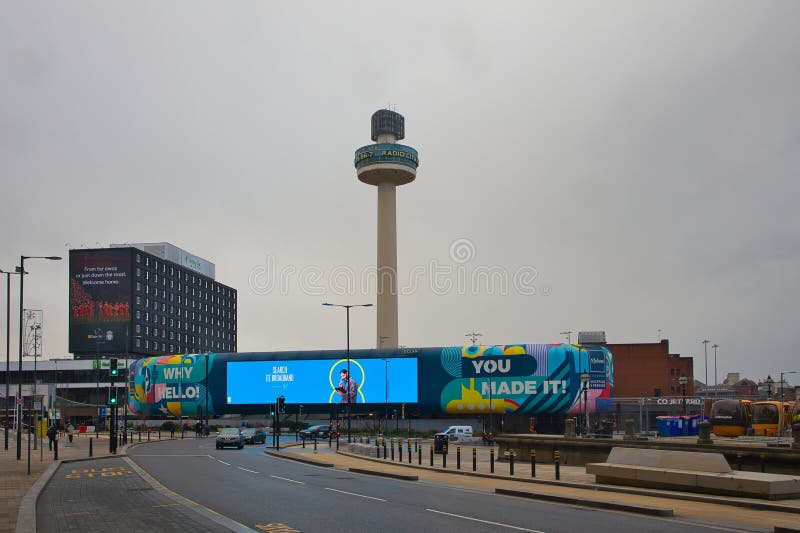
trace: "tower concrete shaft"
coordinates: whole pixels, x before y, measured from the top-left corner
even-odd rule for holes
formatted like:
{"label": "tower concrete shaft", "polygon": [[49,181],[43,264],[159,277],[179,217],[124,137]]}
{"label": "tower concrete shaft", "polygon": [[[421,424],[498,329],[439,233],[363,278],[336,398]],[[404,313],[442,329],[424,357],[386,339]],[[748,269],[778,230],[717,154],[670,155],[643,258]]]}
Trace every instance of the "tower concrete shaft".
{"label": "tower concrete shaft", "polygon": [[376,347],[395,348],[399,345],[398,326],[397,238],[396,213],[396,187],[415,180],[418,163],[418,154],[414,148],[396,143],[404,137],[404,118],[397,113],[389,110],[378,110],[372,117],[372,139],[376,144],[368,145],[358,149],[355,154],[355,164],[359,181],[376,186],[378,190],[377,267],[376,291],[377,295],[377,312]]}

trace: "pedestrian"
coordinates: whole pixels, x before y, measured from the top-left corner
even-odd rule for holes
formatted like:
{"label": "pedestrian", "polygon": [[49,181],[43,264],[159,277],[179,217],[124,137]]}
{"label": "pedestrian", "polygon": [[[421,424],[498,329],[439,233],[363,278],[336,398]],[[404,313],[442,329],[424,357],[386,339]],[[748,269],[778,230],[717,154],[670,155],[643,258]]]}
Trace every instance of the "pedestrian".
{"label": "pedestrian", "polygon": [[72,424],[68,424],[67,427],[67,434],[69,442],[70,443],[74,442],[73,441],[73,436],[74,428]]}
{"label": "pedestrian", "polygon": [[51,452],[53,448],[53,444],[57,437],[57,426],[54,424],[48,428],[47,433],[49,448]]}

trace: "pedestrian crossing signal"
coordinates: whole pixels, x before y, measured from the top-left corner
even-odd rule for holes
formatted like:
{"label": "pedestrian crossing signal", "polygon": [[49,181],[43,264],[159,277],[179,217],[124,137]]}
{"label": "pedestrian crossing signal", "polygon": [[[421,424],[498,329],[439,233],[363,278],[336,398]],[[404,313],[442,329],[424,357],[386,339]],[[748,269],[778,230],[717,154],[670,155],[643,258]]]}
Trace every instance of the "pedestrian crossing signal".
{"label": "pedestrian crossing signal", "polygon": [[116,396],[110,396],[108,401],[109,405],[114,406],[118,405],[117,404],[117,400]]}
{"label": "pedestrian crossing signal", "polygon": [[119,376],[118,361],[117,359],[112,358],[111,360],[110,358],[109,371],[110,375],[112,378],[117,377]]}

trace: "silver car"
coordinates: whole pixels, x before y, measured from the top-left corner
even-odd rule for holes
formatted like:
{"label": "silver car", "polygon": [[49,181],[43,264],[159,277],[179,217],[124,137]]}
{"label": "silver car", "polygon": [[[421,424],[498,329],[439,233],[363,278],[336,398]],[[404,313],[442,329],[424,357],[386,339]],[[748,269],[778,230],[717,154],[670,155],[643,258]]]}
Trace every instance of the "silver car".
{"label": "silver car", "polygon": [[216,449],[221,449],[227,446],[234,446],[241,450],[244,446],[244,438],[239,428],[222,428],[218,433],[216,439]]}

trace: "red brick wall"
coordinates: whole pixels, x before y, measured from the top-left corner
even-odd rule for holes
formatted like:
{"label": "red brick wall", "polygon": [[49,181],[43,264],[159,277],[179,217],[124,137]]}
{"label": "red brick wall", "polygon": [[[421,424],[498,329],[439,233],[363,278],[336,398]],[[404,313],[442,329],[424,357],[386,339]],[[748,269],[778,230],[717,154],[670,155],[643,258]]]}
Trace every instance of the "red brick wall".
{"label": "red brick wall", "polygon": [[614,397],[651,397],[656,395],[656,389],[660,389],[660,396],[681,396],[683,390],[678,380],[682,374],[687,377],[686,393],[688,397],[694,394],[693,358],[669,354],[668,339],[657,343],[619,344],[608,344],[607,347],[613,355],[614,373]]}

